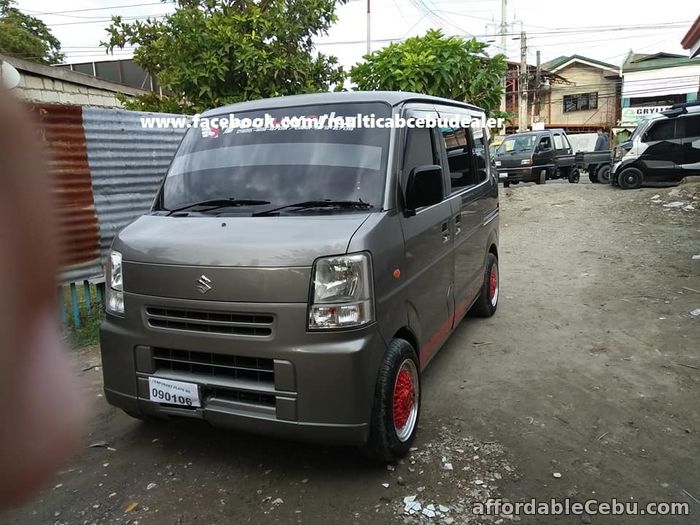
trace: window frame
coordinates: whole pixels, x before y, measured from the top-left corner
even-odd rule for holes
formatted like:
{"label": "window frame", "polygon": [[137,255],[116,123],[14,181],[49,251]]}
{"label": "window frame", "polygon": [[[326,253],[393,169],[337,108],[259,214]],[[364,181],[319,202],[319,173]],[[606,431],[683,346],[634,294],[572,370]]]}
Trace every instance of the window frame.
{"label": "window frame", "polygon": [[[599,92],[595,91],[596,92],[589,92],[563,95],[562,104],[562,113],[573,113],[579,111],[591,111],[599,109]],[[573,101],[575,107],[572,109],[567,109],[567,102],[569,102],[569,107]],[[585,97],[586,103],[586,107],[582,107],[582,103],[583,97]],[[590,104],[593,98],[595,99],[595,105]]]}

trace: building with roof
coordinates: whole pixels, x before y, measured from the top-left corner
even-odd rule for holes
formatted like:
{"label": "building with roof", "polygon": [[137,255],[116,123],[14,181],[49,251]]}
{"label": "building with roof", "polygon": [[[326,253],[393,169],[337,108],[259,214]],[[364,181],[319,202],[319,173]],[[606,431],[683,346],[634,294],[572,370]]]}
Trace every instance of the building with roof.
{"label": "building with roof", "polygon": [[122,94],[128,97],[141,95],[148,92],[119,83],[102,80],[89,75],[8,56],[0,55],[0,62],[5,62],[11,65],[16,69],[20,76],[19,83],[13,90],[19,98],[29,102],[55,104],[87,105],[101,107],[123,107],[116,95]]}
{"label": "building with roof", "polygon": [[692,58],[696,57],[700,57],[700,15],[698,17],[685,36],[681,42],[684,49],[689,50],[690,56]]}
{"label": "building with roof", "polygon": [[672,104],[697,101],[700,90],[700,57],[692,58],[682,55],[661,52],[653,54],[638,54],[630,51],[622,67],[623,82],[621,103],[622,107],[622,125],[634,125],[645,115],[662,111]]}
{"label": "building with roof", "polygon": [[600,128],[609,129],[615,126],[618,121],[620,88],[621,83],[620,70],[618,66],[576,54],[568,56],[562,56],[542,64],[542,69],[556,77],[557,82],[546,82],[541,88],[540,103],[534,106],[535,121],[543,122],[548,127],[562,128],[569,132],[590,132]]}

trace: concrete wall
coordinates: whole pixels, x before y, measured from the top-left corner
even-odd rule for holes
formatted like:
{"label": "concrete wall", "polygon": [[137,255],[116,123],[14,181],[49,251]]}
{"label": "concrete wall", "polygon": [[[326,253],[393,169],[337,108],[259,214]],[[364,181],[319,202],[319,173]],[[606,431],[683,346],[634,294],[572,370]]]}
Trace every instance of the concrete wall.
{"label": "concrete wall", "polygon": [[44,103],[57,104],[87,105],[100,107],[119,108],[123,105],[117,100],[115,92],[77,84],[64,80],[57,80],[32,74],[22,71],[20,77],[20,84],[13,90],[18,97],[27,101]]}
{"label": "concrete wall", "polygon": [[[616,125],[616,113],[619,102],[616,96],[616,81],[604,78],[615,74],[610,71],[575,62],[556,73],[572,84],[554,84],[540,109],[540,117],[544,118],[547,126],[565,127],[586,126],[595,126],[610,127]],[[598,109],[564,113],[564,96],[580,94],[598,92]]]}

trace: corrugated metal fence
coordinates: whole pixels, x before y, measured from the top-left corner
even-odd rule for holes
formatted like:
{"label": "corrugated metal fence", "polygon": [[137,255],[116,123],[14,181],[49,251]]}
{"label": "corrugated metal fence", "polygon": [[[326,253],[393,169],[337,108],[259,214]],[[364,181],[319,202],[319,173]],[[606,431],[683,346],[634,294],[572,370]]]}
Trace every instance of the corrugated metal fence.
{"label": "corrugated metal fence", "polygon": [[[104,282],[103,263],[113,238],[120,229],[148,210],[169,164],[184,133],[185,129],[148,129],[141,126],[141,117],[171,117],[175,115],[78,106],[38,104],[31,107],[39,122],[41,135],[49,152],[52,187],[59,209],[59,228],[63,240],[61,278],[61,285],[69,285],[74,324],[80,325],[80,302],[89,310],[92,304],[90,284],[98,284],[97,299],[101,300],[99,283]],[[82,301],[77,291],[76,283],[83,283]]]}

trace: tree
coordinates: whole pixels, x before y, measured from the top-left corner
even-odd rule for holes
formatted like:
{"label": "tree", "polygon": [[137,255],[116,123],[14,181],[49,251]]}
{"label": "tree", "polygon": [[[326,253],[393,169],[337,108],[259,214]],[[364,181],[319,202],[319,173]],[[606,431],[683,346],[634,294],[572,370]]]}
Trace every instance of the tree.
{"label": "tree", "polygon": [[487,45],[474,39],[467,40],[456,36],[445,37],[440,30],[429,30],[424,36],[410,38],[401,43],[393,43],[364,57],[364,61],[352,67],[350,75],[353,82],[360,90],[390,90],[411,91],[468,102],[484,108],[488,113],[498,109],[503,91],[503,79],[507,68],[506,57],[501,54],[489,58],[485,51]]}
{"label": "tree", "polygon": [[336,19],[335,10],[336,0],[176,0],[176,10],[163,18],[126,23],[118,16],[113,17],[112,25],[108,28],[109,40],[101,44],[109,51],[129,45],[139,46],[134,50],[134,61],[157,78],[166,95],[162,98],[153,94],[125,101],[127,107],[134,109],[170,111],[197,111],[230,103],[268,97],[323,91],[342,85],[345,75],[336,58],[314,52],[312,37],[326,32]]}
{"label": "tree", "polygon": [[61,63],[65,56],[60,52],[61,47],[60,42],[51,32],[44,22],[32,16],[23,13],[15,7],[15,0],[0,0],[0,53],[36,62],[47,64]]}

